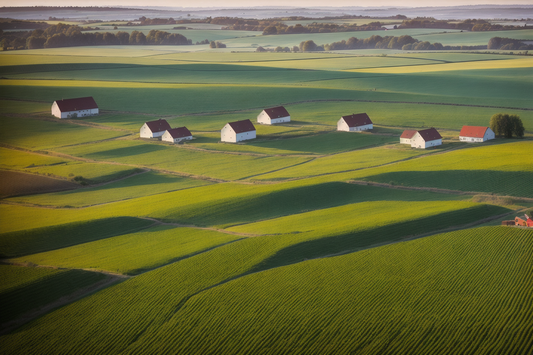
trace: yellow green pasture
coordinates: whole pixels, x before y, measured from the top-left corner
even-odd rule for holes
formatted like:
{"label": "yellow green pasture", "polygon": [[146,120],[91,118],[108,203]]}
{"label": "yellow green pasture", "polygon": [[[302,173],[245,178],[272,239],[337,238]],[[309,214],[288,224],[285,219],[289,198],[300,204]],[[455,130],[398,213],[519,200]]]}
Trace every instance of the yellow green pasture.
{"label": "yellow green pasture", "polygon": [[125,274],[136,274],[191,256],[222,244],[242,238],[238,236],[214,231],[189,228],[178,228],[171,226],[158,226],[136,233],[128,234],[64,248],[14,259],[11,261],[18,262],[29,262],[41,265],[53,265],[66,268],[78,268],[102,270]]}

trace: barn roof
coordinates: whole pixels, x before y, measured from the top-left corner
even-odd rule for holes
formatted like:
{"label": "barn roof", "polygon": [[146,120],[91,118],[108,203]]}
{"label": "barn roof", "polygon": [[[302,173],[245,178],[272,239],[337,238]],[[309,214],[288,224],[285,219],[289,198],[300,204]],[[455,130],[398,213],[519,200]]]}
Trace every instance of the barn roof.
{"label": "barn roof", "polygon": [[404,130],[404,131],[400,137],[400,138],[407,139],[411,139],[417,132],[417,130]]}
{"label": "barn roof", "polygon": [[158,119],[158,120],[146,122],[145,123],[151,131],[152,132],[159,132],[164,131],[172,129],[171,128],[167,121],[164,119]]}
{"label": "barn roof", "polygon": [[430,129],[420,130],[418,132],[421,136],[426,142],[439,139],[442,139],[442,137],[439,133],[435,128],[428,128]]}
{"label": "barn roof", "polygon": [[287,110],[282,106],[279,106],[277,107],[265,109],[264,110],[268,116],[272,119],[289,116],[289,114]]}
{"label": "barn roof", "polygon": [[177,127],[179,128],[174,128],[167,130],[172,138],[180,138],[192,136],[191,132],[185,127]]}
{"label": "barn roof", "polygon": [[361,113],[357,114],[353,114],[348,116],[342,116],[342,119],[347,123],[348,127],[355,127],[362,126],[370,124],[372,124],[372,122],[369,117],[366,113]]}
{"label": "barn roof", "polygon": [[249,119],[246,119],[246,120],[230,122],[228,123],[235,132],[236,133],[242,133],[244,132],[255,131],[255,127]]}
{"label": "barn roof", "polygon": [[92,109],[98,108],[98,106],[93,98],[94,97],[84,97],[82,98],[64,99],[60,100],[56,100],[57,105],[61,112],[67,112]]}
{"label": "barn roof", "polygon": [[465,137],[479,138],[483,138],[488,128],[489,127],[477,126],[463,126],[461,132],[460,131],[460,136]]}

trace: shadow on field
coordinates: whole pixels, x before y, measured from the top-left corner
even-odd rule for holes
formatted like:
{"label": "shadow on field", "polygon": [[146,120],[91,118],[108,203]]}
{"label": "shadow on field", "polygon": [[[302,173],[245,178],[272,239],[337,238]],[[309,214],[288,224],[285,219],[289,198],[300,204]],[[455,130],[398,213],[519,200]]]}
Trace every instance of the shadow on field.
{"label": "shadow on field", "polygon": [[533,197],[533,172],[521,171],[470,170],[441,170],[439,171],[405,171],[385,173],[364,178],[364,180],[395,185],[418,187],[428,187],[455,190],[466,191],[494,193],[512,196],[523,197]]}
{"label": "shadow on field", "polygon": [[228,226],[284,216],[353,203],[372,201],[417,201],[456,200],[458,196],[447,194],[441,194],[424,191],[410,191],[370,186],[363,186],[341,182],[329,182],[315,185],[296,187],[268,193],[261,193],[241,199],[235,198],[231,196],[217,201],[213,200],[204,203],[200,203],[180,211],[179,217],[168,216],[179,220],[183,223],[191,223],[197,225],[221,225]]}
{"label": "shadow on field", "polygon": [[52,226],[5,233],[0,234],[0,248],[1,252],[0,257],[6,258],[22,256],[47,251],[116,236],[135,232],[153,225],[153,221],[132,217],[114,217],[102,219],[80,222],[76,222]]}
{"label": "shadow on field", "polygon": [[480,205],[473,207],[444,213],[432,216],[353,233],[349,233],[308,241],[293,245],[281,250],[271,257],[258,264],[251,272],[256,272],[300,262],[311,259],[358,251],[357,250],[381,243],[390,243],[406,238],[437,231],[453,226],[458,226],[470,223],[494,215],[502,214],[509,211],[505,208],[491,205]]}
{"label": "shadow on field", "polygon": [[130,146],[124,147],[101,151],[96,152],[87,154],[86,157],[91,158],[114,158],[144,154],[167,149],[167,147],[159,145],[153,144],[145,144],[141,145]]}

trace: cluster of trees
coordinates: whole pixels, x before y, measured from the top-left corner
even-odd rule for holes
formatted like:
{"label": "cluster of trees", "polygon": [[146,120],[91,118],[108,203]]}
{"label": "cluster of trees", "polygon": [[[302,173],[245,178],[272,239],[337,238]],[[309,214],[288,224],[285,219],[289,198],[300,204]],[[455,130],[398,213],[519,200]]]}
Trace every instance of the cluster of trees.
{"label": "cluster of trees", "polygon": [[12,20],[0,21],[0,29],[4,29],[2,30],[9,29],[45,29],[50,26],[48,23],[44,22],[39,22],[20,20],[10,19]]}
{"label": "cluster of trees", "polygon": [[383,37],[378,35],[374,35],[365,39],[359,39],[355,37],[325,45],[317,45],[312,41],[305,41],[300,44],[299,48],[303,51],[324,51],[363,49],[390,49],[413,50],[438,50],[467,49],[483,49],[487,46],[444,46],[440,43],[431,43],[427,41],[421,42],[414,38],[408,35],[398,36],[400,37],[390,36]]}
{"label": "cluster of trees", "polygon": [[522,29],[525,27],[517,26],[492,24],[486,20],[476,19],[468,19],[461,22],[451,22],[424,17],[425,18],[417,18],[403,21],[397,28],[429,28],[452,29],[456,29],[472,31],[493,31],[517,29]]}
{"label": "cluster of trees", "polygon": [[523,137],[525,129],[521,120],[519,116],[514,114],[499,113],[492,116],[490,120],[490,128],[496,135],[501,136],[508,138],[512,138],[513,134],[517,137]]}
{"label": "cluster of trees", "polygon": [[512,50],[533,50],[533,45],[528,45],[524,43],[520,40],[508,38],[494,37],[489,40],[488,44],[487,49],[491,49]]}
{"label": "cluster of trees", "polygon": [[44,30],[38,29],[31,31],[26,31],[7,34],[0,32],[0,46],[3,50],[12,49],[28,49],[51,48],[77,46],[114,45],[189,45],[193,42],[180,34],[172,34],[164,31],[152,30],[146,35],[138,31],[132,31],[132,33],[121,31],[114,33],[107,32],[103,33],[99,32],[83,32],[81,27],[74,25],[60,24],[50,26]]}
{"label": "cluster of trees", "polygon": [[289,26],[283,23],[272,24],[263,30],[263,35],[286,34],[315,33],[347,32],[358,31],[383,30],[381,22],[372,22],[366,25],[358,26],[355,24],[350,25],[330,23],[317,23],[315,22],[307,25],[297,24],[293,26]]}
{"label": "cluster of trees", "polygon": [[[151,19],[144,16],[142,16],[136,21],[139,21],[141,25],[160,25],[171,24],[175,24],[178,22],[172,18],[167,18],[169,19],[163,18],[155,18]],[[136,25],[135,23],[129,22],[128,21],[128,25]]]}
{"label": "cluster of trees", "polygon": [[217,41],[215,42],[216,41],[211,41],[210,44],[210,48],[226,48],[226,45],[222,43]]}
{"label": "cluster of trees", "polygon": [[265,49],[264,47],[260,46],[256,49],[256,52],[289,52],[294,51],[292,52],[297,52],[299,51],[299,47],[297,46],[293,46],[292,49],[288,47],[283,47],[279,46],[273,49]]}

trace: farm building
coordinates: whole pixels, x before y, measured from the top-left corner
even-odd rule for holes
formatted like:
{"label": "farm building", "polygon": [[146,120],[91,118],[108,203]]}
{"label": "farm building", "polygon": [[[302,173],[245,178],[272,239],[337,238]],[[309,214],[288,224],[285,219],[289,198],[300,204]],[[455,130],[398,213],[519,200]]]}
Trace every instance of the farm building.
{"label": "farm building", "polygon": [[255,139],[256,137],[256,131],[254,126],[249,119],[240,121],[230,122],[225,125],[221,131],[221,142],[231,142],[236,143],[244,140]]}
{"label": "farm building", "polygon": [[459,136],[460,141],[465,142],[484,142],[491,139],[495,139],[495,134],[489,127],[477,126],[463,126]]}
{"label": "farm building", "polygon": [[439,133],[435,128],[428,128],[430,129],[420,130],[412,137],[411,141],[411,147],[420,148],[424,149],[435,146],[442,145],[442,137]]}
{"label": "farm building", "polygon": [[264,109],[257,117],[257,122],[261,124],[268,124],[266,125],[281,123],[290,122],[290,115],[286,109],[282,106],[272,108]]}
{"label": "farm building", "polygon": [[373,129],[373,124],[369,116],[365,113],[361,113],[357,114],[353,114],[348,116],[342,116],[340,120],[337,123],[337,131],[349,131],[347,132],[363,131]]}
{"label": "farm building", "polygon": [[403,144],[407,144],[411,145],[413,136],[418,132],[415,130],[404,130],[404,131],[400,137],[400,143]]}
{"label": "farm building", "polygon": [[162,136],[162,141],[164,141],[174,143],[178,143],[182,141],[188,140],[192,140],[193,138],[191,132],[185,127],[178,127],[180,128],[175,128],[167,130],[166,130]]}
{"label": "farm building", "polygon": [[140,130],[140,138],[152,138],[161,137],[166,131],[172,129],[168,123],[165,119],[161,119],[153,121],[145,122]]}
{"label": "farm building", "polygon": [[68,118],[82,117],[86,116],[99,115],[99,109],[93,97],[84,97],[82,98],[64,99],[55,101],[52,105],[51,110],[52,115],[61,119]]}
{"label": "farm building", "polygon": [[400,137],[400,144],[410,144],[412,147],[425,149],[433,146],[437,146],[442,144],[442,137],[435,128],[431,128],[423,130],[405,130]]}

